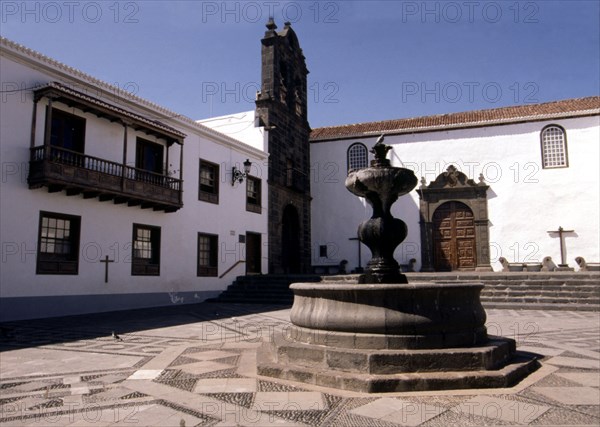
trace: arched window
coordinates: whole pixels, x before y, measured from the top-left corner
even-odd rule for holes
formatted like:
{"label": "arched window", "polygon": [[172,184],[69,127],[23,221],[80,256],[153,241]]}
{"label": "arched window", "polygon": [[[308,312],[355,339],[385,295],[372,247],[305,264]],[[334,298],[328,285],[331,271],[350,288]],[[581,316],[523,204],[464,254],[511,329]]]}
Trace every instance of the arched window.
{"label": "arched window", "polygon": [[353,143],[348,149],[347,153],[347,157],[348,171],[355,169],[366,168],[368,165],[368,153],[367,149],[365,145],[361,143]]}
{"label": "arched window", "polygon": [[541,140],[542,162],[543,168],[553,168],[568,167],[567,145],[565,129],[557,125],[549,125],[542,130],[541,135]]}

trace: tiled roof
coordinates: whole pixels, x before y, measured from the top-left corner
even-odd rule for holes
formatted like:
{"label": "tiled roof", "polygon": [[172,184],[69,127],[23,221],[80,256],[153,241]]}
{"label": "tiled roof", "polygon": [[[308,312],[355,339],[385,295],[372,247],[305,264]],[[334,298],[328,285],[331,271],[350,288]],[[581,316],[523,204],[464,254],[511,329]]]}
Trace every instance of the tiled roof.
{"label": "tiled roof", "polygon": [[310,138],[312,142],[372,136],[382,134],[399,134],[472,127],[478,127],[549,119],[573,117],[600,114],[600,96],[564,100],[539,104],[533,104],[446,114],[354,124],[318,128],[312,130]]}

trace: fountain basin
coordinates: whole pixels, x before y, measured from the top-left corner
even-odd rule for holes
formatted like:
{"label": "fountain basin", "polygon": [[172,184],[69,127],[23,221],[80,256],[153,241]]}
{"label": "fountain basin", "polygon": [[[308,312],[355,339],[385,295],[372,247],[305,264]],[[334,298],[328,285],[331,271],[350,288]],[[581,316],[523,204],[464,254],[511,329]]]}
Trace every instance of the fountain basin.
{"label": "fountain basin", "polygon": [[417,185],[418,181],[413,171],[408,169],[395,167],[382,167],[378,168],[369,168],[358,170],[350,171],[345,182],[346,187],[354,194],[360,197],[368,197],[372,194],[376,194],[381,197],[382,196],[388,195],[395,200],[400,196],[408,193]]}
{"label": "fountain basin", "polygon": [[296,283],[290,286],[294,293],[294,302],[290,316],[291,321],[297,328],[293,331],[295,340],[300,342],[329,344],[334,342],[335,347],[375,349],[414,349],[467,347],[483,343],[487,338],[485,325],[486,315],[480,301],[481,283],[421,283],[399,284],[367,284],[359,285],[343,283]]}

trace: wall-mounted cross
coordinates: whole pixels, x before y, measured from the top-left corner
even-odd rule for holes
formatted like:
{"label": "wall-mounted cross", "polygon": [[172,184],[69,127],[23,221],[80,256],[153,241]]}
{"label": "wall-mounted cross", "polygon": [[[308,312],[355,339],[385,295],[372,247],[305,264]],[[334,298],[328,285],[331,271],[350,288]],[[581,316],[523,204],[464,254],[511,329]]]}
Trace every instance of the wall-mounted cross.
{"label": "wall-mounted cross", "polygon": [[572,233],[575,231],[573,230],[564,230],[562,226],[559,226],[557,230],[548,231],[548,233],[558,233],[560,242],[561,263],[558,267],[566,267],[568,266],[566,262],[565,263],[566,255],[566,246],[564,238],[564,234],[567,233]]}
{"label": "wall-mounted cross", "polygon": [[108,269],[109,263],[111,263],[115,261],[113,260],[109,260],[109,259],[108,255],[106,255],[104,260],[100,260],[99,262],[105,263],[105,283],[108,283]]}

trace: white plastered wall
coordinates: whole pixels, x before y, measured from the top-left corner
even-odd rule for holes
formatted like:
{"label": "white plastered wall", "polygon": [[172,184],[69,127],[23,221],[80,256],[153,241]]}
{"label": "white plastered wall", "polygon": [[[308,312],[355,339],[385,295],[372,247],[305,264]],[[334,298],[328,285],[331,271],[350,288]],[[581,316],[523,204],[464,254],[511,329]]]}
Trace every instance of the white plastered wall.
{"label": "white plastered wall", "polygon": [[[224,290],[236,276],[245,273],[245,264],[240,264],[224,277],[197,277],[197,232],[219,234],[219,276],[239,260],[245,260],[245,245],[239,242],[239,236],[249,232],[260,233],[262,237],[262,272],[268,269],[267,232],[267,154],[259,148],[225,136],[195,123],[177,118],[161,118],[162,122],[185,133],[183,169],[183,208],[174,213],[117,205],[111,201],[101,202],[96,198],[84,199],[80,195],[68,197],[65,192],[49,193],[45,188],[29,190],[27,180],[33,109],[33,99],[31,89],[2,94],[0,108],[0,148],[2,167],[0,201],[1,205],[2,259],[0,296],[6,305],[14,297],[79,296],[164,293],[175,302],[195,302],[188,296],[196,294],[200,300]],[[36,275],[36,259],[40,211],[81,216],[79,271],[77,275]],[[42,62],[38,64],[28,55],[5,51],[0,58],[1,80],[3,87],[25,89],[56,81],[95,97],[100,97],[102,91],[64,69]],[[86,118],[86,139],[85,154],[121,163],[123,154],[123,126],[56,102],[55,107]],[[131,271],[131,243],[133,223],[161,227],[161,276],[132,276]],[[231,168],[248,159],[253,163],[252,175],[262,178],[262,214],[247,212],[245,184],[231,186]],[[199,158],[219,164],[221,168],[220,196],[218,206],[198,200]],[[119,101],[122,107],[152,118],[161,114],[133,100],[118,100],[111,95],[102,100],[115,104]],[[142,132],[128,129],[127,163],[135,166],[135,141],[138,136],[164,145],[165,142]],[[42,145],[44,137],[46,98],[38,103],[35,145]],[[175,144],[169,148],[169,162],[179,177],[181,147]],[[109,265],[109,282],[104,284],[105,265],[98,262],[106,256],[115,261]],[[186,301],[177,298],[180,293],[187,293]]]}
{"label": "white plastered wall", "polygon": [[[424,176],[428,184],[452,164],[477,182],[481,173],[489,186],[488,197],[490,228],[490,253],[493,269],[500,270],[498,258],[502,256],[512,262],[540,262],[544,256],[551,256],[556,263],[560,262],[560,246],[557,234],[547,233],[560,227],[576,231],[566,236],[567,263],[576,267],[574,257],[581,256],[591,262],[600,260],[599,247],[599,140],[599,116],[585,117],[542,121],[454,130],[386,136],[385,143],[394,147],[388,155],[394,165],[412,169],[420,180]],[[314,174],[312,183],[313,207],[313,264],[336,264],[342,259],[348,259],[350,270],[358,265],[358,243],[347,239],[355,236],[357,225],[372,214],[371,208],[346,190],[343,183],[347,172],[346,155],[348,147],[355,142],[361,142],[371,149],[379,135],[373,137],[310,143]],[[394,205],[393,214],[406,222],[409,228],[409,235],[396,251],[396,259],[402,264],[415,257],[420,268],[419,196],[415,190],[403,197]],[[540,141],[540,131],[549,124],[558,124],[566,130],[569,168],[542,169]],[[319,258],[318,245],[329,245],[336,254],[328,259]],[[362,245],[362,267],[370,258],[369,249]]]}

